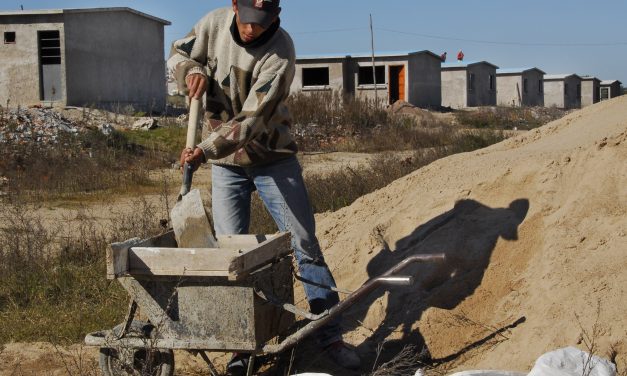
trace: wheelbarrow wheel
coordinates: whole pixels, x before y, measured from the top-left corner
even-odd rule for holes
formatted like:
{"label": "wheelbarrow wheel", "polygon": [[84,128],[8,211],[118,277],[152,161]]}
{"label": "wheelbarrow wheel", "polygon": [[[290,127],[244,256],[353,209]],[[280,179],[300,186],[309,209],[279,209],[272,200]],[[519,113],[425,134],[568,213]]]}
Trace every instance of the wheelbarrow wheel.
{"label": "wheelbarrow wheel", "polygon": [[[102,371],[105,376],[121,376],[125,375],[150,376],[172,376],[174,373],[174,352],[170,349],[162,349],[152,348],[148,345],[151,343],[147,340],[146,347],[142,348],[106,347],[100,348],[99,364]],[[150,324],[140,321],[133,321],[132,325],[127,334],[128,337],[139,337],[145,339],[149,339],[152,328]],[[123,326],[120,325],[113,329],[114,333],[121,331]]]}

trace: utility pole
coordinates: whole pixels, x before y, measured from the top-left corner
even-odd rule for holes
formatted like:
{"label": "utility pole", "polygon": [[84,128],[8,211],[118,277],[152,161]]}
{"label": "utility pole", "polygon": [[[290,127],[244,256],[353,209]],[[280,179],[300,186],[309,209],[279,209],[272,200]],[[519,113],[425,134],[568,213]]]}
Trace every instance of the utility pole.
{"label": "utility pole", "polygon": [[377,84],[376,75],[375,62],[374,41],[373,24],[372,20],[372,16],[370,13],[370,21],[371,43],[372,60],[373,78],[374,87],[375,99],[375,106],[378,107],[378,99]]}

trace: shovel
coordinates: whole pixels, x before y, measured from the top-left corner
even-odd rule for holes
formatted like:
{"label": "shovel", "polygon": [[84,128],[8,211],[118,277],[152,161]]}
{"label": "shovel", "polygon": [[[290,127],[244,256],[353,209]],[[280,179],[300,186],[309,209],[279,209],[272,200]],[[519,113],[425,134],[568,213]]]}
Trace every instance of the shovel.
{"label": "shovel", "polygon": [[[198,188],[190,191],[192,181],[193,171],[193,167],[185,162],[183,169],[183,181],[177,202],[171,211],[170,216],[177,243],[179,248],[218,248],[217,242],[213,234],[211,225],[209,221]],[[187,130],[187,136],[186,147],[193,149],[195,146],[197,128],[200,110],[200,100],[193,98],[190,105],[189,118]]]}

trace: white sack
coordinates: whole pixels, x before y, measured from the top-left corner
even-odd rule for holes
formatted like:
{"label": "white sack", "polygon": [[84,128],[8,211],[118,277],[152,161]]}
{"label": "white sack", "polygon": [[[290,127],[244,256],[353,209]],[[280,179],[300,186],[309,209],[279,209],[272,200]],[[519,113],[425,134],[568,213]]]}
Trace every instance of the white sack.
{"label": "white sack", "polygon": [[616,376],[616,369],[615,365],[607,360],[593,355],[584,373],[584,367],[589,355],[589,354],[573,347],[569,347],[544,354],[536,361],[535,365],[528,376],[580,376],[584,375],[593,376]]}

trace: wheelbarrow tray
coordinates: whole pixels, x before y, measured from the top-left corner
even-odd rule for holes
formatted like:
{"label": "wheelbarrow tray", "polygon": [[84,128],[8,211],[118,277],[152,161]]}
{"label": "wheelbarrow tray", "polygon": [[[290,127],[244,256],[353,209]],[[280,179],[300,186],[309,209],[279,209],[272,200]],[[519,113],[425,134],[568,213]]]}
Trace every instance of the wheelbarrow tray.
{"label": "wheelbarrow tray", "polygon": [[103,347],[149,347],[153,348],[252,352],[287,330],[294,323],[294,315],[260,298],[258,291],[274,296],[289,304],[293,304],[293,282],[291,258],[285,256],[291,253],[289,233],[270,235],[235,235],[218,237],[219,248],[176,248],[175,235],[171,232],[161,236],[145,240],[133,239],[120,243],[112,244],[107,250],[107,277],[118,281],[155,328],[149,338],[127,336],[122,338],[111,330],[92,333],[86,337],[86,344]]}

